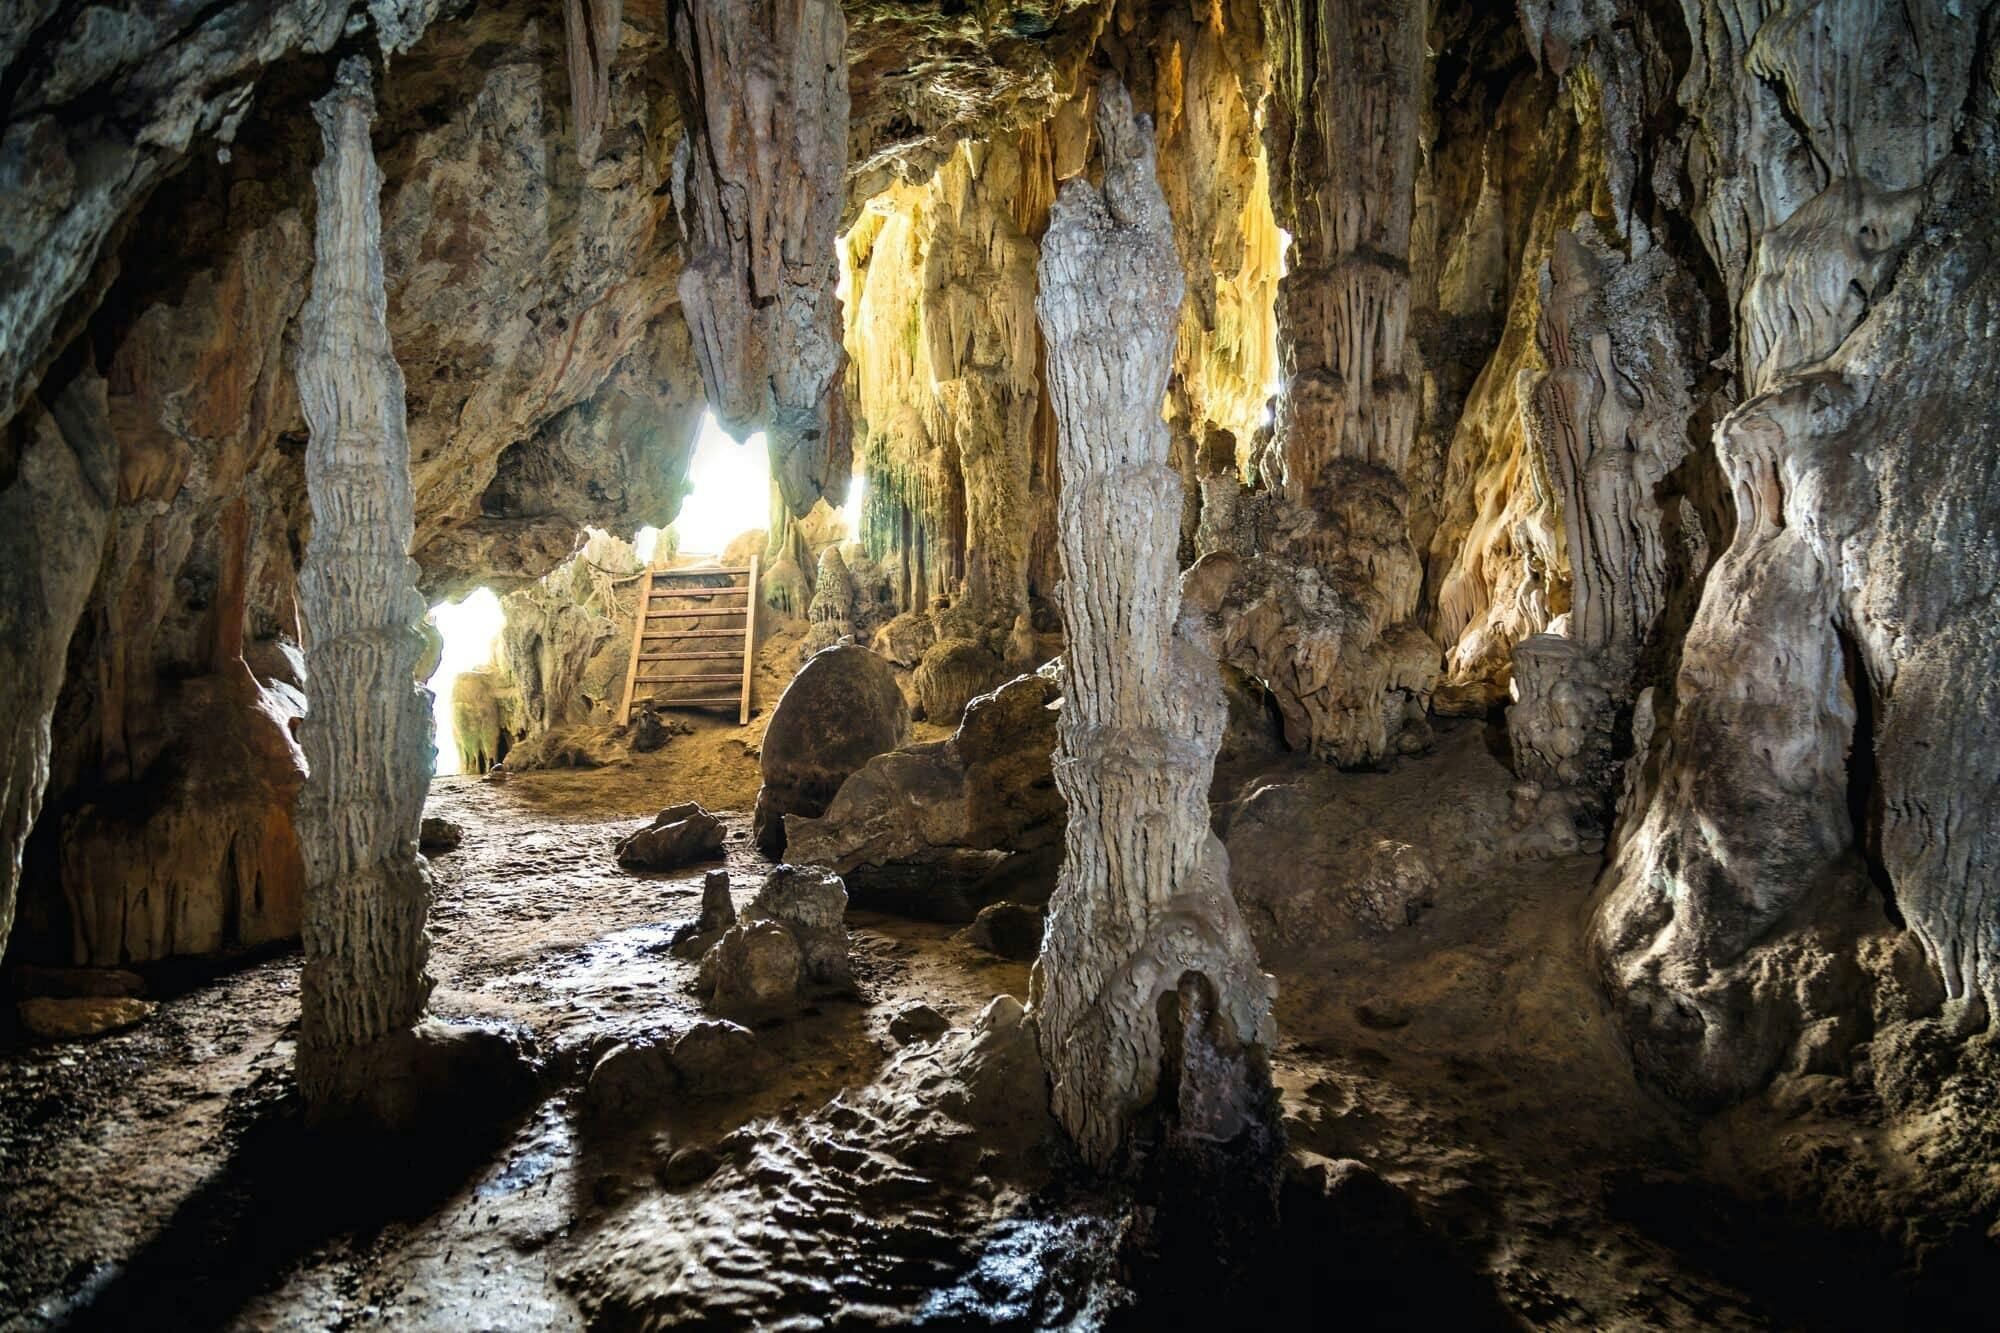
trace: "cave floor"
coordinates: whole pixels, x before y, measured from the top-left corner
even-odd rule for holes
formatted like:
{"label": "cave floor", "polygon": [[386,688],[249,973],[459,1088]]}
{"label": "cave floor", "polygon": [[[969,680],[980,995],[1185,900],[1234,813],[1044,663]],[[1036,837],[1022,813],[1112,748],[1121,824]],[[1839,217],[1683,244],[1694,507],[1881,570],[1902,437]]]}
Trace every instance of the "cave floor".
{"label": "cave floor", "polygon": [[[580,1254],[600,1231],[642,1238],[671,1153],[747,1125],[790,1126],[896,1070],[889,1018],[919,998],[963,1026],[997,993],[1027,996],[1028,970],[955,940],[956,927],[855,912],[850,923],[861,996],[759,1031],[777,1071],[758,1093],[695,1105],[660,1123],[593,1131],[576,1096],[593,1057],[615,1040],[681,1030],[703,1017],[686,988],[694,968],[663,949],[673,926],[695,915],[704,867],[649,877],[617,868],[610,844],[671,797],[668,761],[516,777],[504,784],[440,778],[429,807],[464,826],[463,847],[435,859],[434,1011],[447,1018],[506,1019],[532,1030],[549,1070],[538,1104],[514,1119],[358,1161],[304,1137],[290,1099],[298,955],[267,958],[190,986],[136,1029],[83,1044],[0,1051],[0,1328],[561,1328],[582,1326],[587,1310],[612,1323],[671,1323],[672,1304],[641,1315],[594,1299]],[[1641,1327],[1847,1327],[1894,1314],[1895,1291],[1850,1273],[1821,1235],[1791,1230],[1696,1178],[1694,1129],[1638,1088],[1577,958],[1593,858],[1539,864],[1429,913],[1414,927],[1302,958],[1266,960],[1282,981],[1277,1073],[1292,1149],[1306,1160],[1360,1158],[1401,1191],[1479,1300],[1458,1326]],[[1052,1309],[1086,1325],[1105,1309],[1152,1328],[1175,1323],[1130,1293],[1101,1305],[998,1302],[932,1309],[932,1324],[1039,1323]],[[1043,1247],[1111,1246],[1117,1204],[1074,1193],[1055,1205],[1048,1192],[1002,1196],[1002,1207],[1065,1217]],[[773,1271],[714,1275],[732,1302],[700,1307],[710,1324],[749,1323],[814,1305],[774,1295]],[[717,1229],[780,1238],[795,1268],[802,1231],[789,1237],[698,1186],[680,1201]],[[740,907],[765,870],[741,813],[730,815],[727,857]],[[1424,1303],[1378,1312],[1380,1292],[1339,1312],[1346,1324],[1411,1327]],[[1049,1282],[1052,1265],[1007,1260],[1005,1282]],[[886,1322],[922,1312],[889,1304],[849,1322]],[[1299,1244],[1302,1274],[1326,1258]]]}

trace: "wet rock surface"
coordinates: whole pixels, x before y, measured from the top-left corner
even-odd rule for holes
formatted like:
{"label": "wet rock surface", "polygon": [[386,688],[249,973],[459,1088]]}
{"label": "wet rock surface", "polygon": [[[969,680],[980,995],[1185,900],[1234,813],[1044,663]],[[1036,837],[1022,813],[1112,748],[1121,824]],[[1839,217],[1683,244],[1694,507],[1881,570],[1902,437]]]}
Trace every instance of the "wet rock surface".
{"label": "wet rock surface", "polygon": [[648,826],[619,840],[615,850],[618,863],[628,868],[655,871],[671,870],[692,863],[711,859],[721,854],[725,835],[722,822],[695,802],[684,802],[662,809]]}
{"label": "wet rock surface", "polygon": [[[1015,1069],[994,1097],[950,1062],[992,995],[1027,993],[1027,969],[952,939],[956,927],[849,912],[857,994],[754,1034],[769,1063],[747,1091],[695,1094],[677,1070],[638,1111],[585,1117],[579,1102],[597,1061],[620,1044],[673,1043],[712,1022],[688,991],[696,966],[666,946],[702,910],[703,877],[638,878],[602,854],[610,833],[657,808],[658,774],[609,770],[439,782],[430,810],[467,828],[462,852],[437,862],[433,1010],[455,1020],[513,1021],[533,1032],[548,1068],[542,1101],[511,1121],[464,1121],[459,1142],[340,1153],[301,1138],[288,1108],[297,959],[271,959],[166,995],[146,1024],[83,1044],[0,1049],[0,1200],[11,1229],[0,1254],[1,1309],[142,1328],[164,1308],[203,1328],[327,1327],[369,1306],[407,1326],[572,1328],[637,1312],[709,1310],[722,1322],[773,1321],[839,1290],[852,1324],[1014,1326],[1073,1322],[1168,1327],[1217,1295],[1181,1288],[1156,1305],[1138,1300],[1131,1281],[1213,1263],[1149,1232],[1128,1199],[1035,1190],[1034,1154],[986,1164],[979,1145],[1036,1142],[1038,1068]],[[1946,1295],[1913,1295],[1880,1243],[1747,1202],[1694,1165],[1712,1150],[1758,1179],[1785,1180],[1784,1134],[1840,1145],[1824,1179],[1857,1209],[1879,1205],[1898,1132],[1886,1116],[1854,1139],[1851,1103],[1927,1107],[1934,1147],[1965,1141],[1993,1072],[1939,1031],[1877,1038],[1874,1083],[1804,1079],[1782,1110],[1753,1108],[1703,1138],[1637,1087],[1587,974],[1568,964],[1592,873],[1589,857],[1498,866],[1394,932],[1347,931],[1321,961],[1278,964],[1282,1040],[1274,1062],[1291,1141],[1312,1161],[1359,1162],[1376,1178],[1336,1209],[1292,1201],[1257,1290],[1303,1320],[1336,1304],[1364,1326],[1514,1321],[1659,1328],[1824,1326],[1952,1308]],[[892,1020],[923,1003],[959,1030],[912,1047],[891,1079]],[[740,838],[725,843],[741,911],[771,868]],[[1931,1102],[1924,1072],[1950,1060],[1949,1102]],[[719,1025],[694,1044],[732,1057],[741,1040]],[[1978,1182],[1943,1172],[1929,1180],[1941,1199]],[[287,1206],[304,1187],[324,1205],[308,1214]],[[699,1270],[719,1279],[698,1289],[671,1278]],[[1960,1263],[1962,1291],[1987,1289]]]}

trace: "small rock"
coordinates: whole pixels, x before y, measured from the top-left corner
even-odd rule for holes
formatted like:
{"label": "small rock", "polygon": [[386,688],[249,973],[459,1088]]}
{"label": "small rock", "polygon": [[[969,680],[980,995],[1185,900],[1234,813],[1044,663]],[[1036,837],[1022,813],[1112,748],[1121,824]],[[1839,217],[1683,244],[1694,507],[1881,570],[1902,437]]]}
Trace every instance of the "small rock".
{"label": "small rock", "polygon": [[585,1111],[593,1115],[626,1115],[662,1108],[669,1103],[676,1081],[669,1047],[650,1038],[616,1044],[598,1058],[585,1085],[583,1097]]}
{"label": "small rock", "polygon": [[889,1031],[900,1044],[909,1045],[934,1038],[949,1029],[949,1021],[933,1007],[923,1002],[912,1002],[902,1007],[890,1020]]}
{"label": "small rock", "polygon": [[1411,925],[1434,904],[1439,887],[1439,877],[1422,851],[1410,844],[1383,838],[1364,854],[1360,870],[1346,900],[1350,909],[1365,925],[1378,930],[1389,930]]}
{"label": "small rock", "polygon": [[634,869],[664,870],[720,855],[724,840],[724,831],[721,821],[694,802],[685,802],[662,809],[651,824],[619,841],[615,850],[619,864]]}
{"label": "small rock", "polygon": [[719,1011],[754,1016],[774,1016],[796,1008],[801,970],[801,952],[790,931],[775,921],[764,920],[737,924],[726,931],[702,959],[698,983],[709,1004]]}
{"label": "small rock", "polygon": [[426,853],[454,851],[461,845],[463,838],[463,829],[453,821],[438,816],[426,816],[421,821],[419,843],[420,849]]}
{"label": "small rock", "polygon": [[18,1009],[22,1028],[32,1038],[44,1041],[68,1041],[100,1036],[134,1026],[152,1014],[157,1007],[154,1002],[130,997],[35,997],[19,1001]]}
{"label": "small rock", "polygon": [[778,922],[791,933],[801,953],[803,978],[816,985],[849,990],[853,984],[845,922],[848,895],[840,877],[819,867],[786,865],[775,868],[745,912],[746,919]]}
{"label": "small rock", "polygon": [[684,924],[676,929],[670,941],[670,949],[677,957],[700,957],[721,933],[736,923],[737,918],[731,895],[731,878],[725,869],[714,869],[706,873],[701,909],[697,921]]}
{"label": "small rock", "polygon": [[690,734],[693,728],[680,718],[665,718],[650,708],[641,713],[634,723],[632,749],[641,753],[651,753],[663,748],[672,737],[679,735]]}
{"label": "small rock", "polygon": [[967,933],[969,940],[974,946],[1008,959],[1018,961],[1031,961],[1039,954],[1044,930],[1045,913],[1043,908],[1010,902],[990,904],[978,913]]}
{"label": "small rock", "polygon": [[682,1092],[696,1096],[732,1094],[750,1091],[764,1083],[769,1061],[753,1033],[736,1023],[724,1021],[702,1021],[682,1034],[673,1042],[671,1063]]}
{"label": "small rock", "polygon": [[716,1171],[721,1163],[713,1152],[706,1148],[691,1145],[674,1152],[660,1172],[661,1185],[670,1189],[684,1189],[704,1181]]}

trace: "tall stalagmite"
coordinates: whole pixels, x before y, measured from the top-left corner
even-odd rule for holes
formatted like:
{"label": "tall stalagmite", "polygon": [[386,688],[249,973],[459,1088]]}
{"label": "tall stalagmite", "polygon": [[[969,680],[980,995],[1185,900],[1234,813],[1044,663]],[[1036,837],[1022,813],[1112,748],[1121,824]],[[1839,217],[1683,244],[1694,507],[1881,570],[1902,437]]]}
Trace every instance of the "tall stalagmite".
{"label": "tall stalagmite", "polygon": [[1168,461],[1169,438],[1161,414],[1184,284],[1155,170],[1152,128],[1116,81],[1100,87],[1098,125],[1104,164],[1102,191],[1079,179],[1064,186],[1043,244],[1037,310],[1049,351],[1049,387],[1060,430],[1062,599],[1067,634],[1056,777],[1069,808],[1065,858],[1034,980],[1038,1037],[1053,1086],[1053,1109],[1091,1164],[1105,1168],[1128,1158],[1138,1117],[1150,1108],[1162,1112],[1172,1143],[1199,1145],[1276,1141],[1266,1051],[1273,1036],[1273,981],[1261,971],[1228,886],[1226,853],[1209,828],[1207,796],[1227,712],[1217,670],[1183,613],[1176,573],[1182,483]]}
{"label": "tall stalagmite", "polygon": [[667,10],[687,131],[675,157],[674,196],[689,254],[679,290],[710,401],[721,424],[736,437],[767,431],[774,477],[788,509],[803,518],[823,494],[837,505],[845,496],[851,464],[835,249],[844,195],[849,113],[845,18],[838,0],[747,0],[726,4],[670,0]]}
{"label": "tall stalagmite", "polygon": [[430,700],[411,683],[423,642],[416,628],[424,613],[408,551],[413,524],[403,376],[389,349],[378,204],[382,179],[369,144],[374,101],[367,65],[353,57],[342,62],[333,90],[314,106],[327,154],[315,177],[319,203],[313,289],[301,318],[296,378],[311,436],[305,465],[314,524],[299,581],[307,642],[310,708],[301,733],[312,774],[300,798],[298,827],[308,872],[299,1067],[301,1088],[314,1111],[333,1114],[369,1093],[367,1047],[418,1022],[429,994],[425,924],[431,884],[415,847],[431,759]]}
{"label": "tall stalagmite", "polygon": [[1273,440],[1259,464],[1266,490],[1241,498],[1229,476],[1205,478],[1202,549],[1245,558],[1227,601],[1226,659],[1268,682],[1285,722],[1288,740],[1342,764],[1361,763],[1422,745],[1424,707],[1437,677],[1438,651],[1417,620],[1423,575],[1409,532],[1408,470],[1416,430],[1420,366],[1411,337],[1411,251],[1418,121],[1424,77],[1424,6],[1383,0],[1266,0],[1272,85],[1266,133],[1274,214],[1292,234],[1291,269],[1279,285],[1278,340],[1287,377]]}

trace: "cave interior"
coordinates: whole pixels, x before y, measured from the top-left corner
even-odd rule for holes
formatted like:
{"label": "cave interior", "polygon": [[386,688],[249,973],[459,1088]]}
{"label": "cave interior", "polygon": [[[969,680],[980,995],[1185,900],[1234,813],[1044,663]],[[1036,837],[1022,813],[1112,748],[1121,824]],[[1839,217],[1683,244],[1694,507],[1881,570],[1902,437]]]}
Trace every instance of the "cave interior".
{"label": "cave interior", "polygon": [[208,0],[7,0],[0,65],[0,1329],[1173,1328],[1239,1324],[1407,1328],[1882,1329],[1987,1326],[2000,1278],[2000,0]]}

